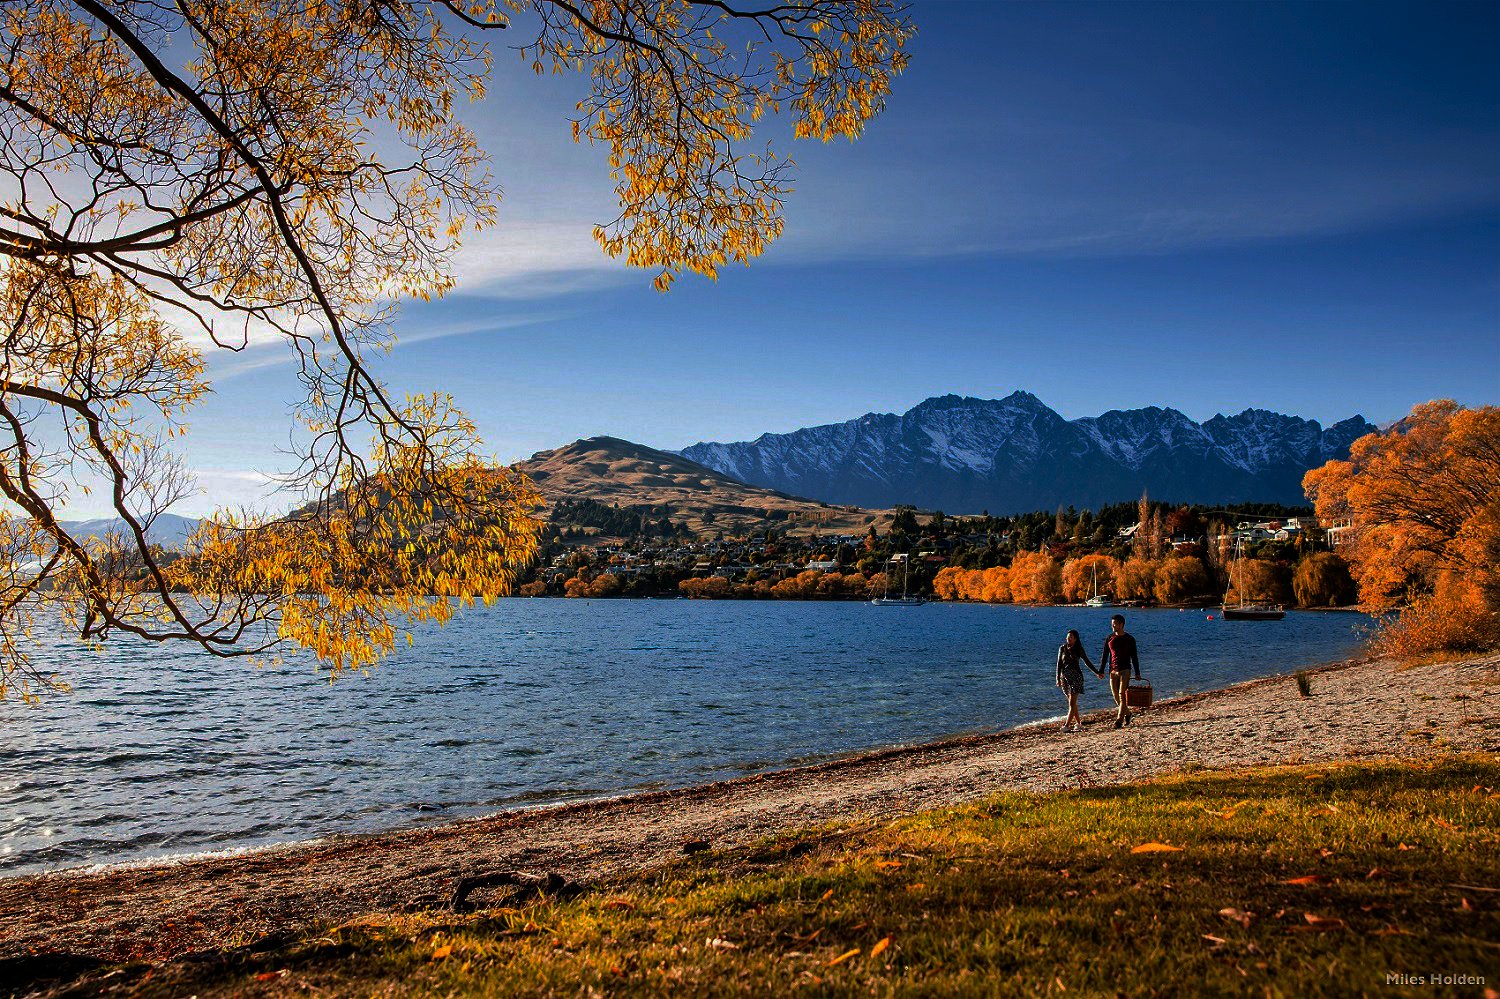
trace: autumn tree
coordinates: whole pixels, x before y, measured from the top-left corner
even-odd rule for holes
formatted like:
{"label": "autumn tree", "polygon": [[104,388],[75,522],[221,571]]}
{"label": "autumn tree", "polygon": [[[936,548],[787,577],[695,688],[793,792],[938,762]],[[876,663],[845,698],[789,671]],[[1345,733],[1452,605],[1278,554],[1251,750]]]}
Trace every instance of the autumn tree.
{"label": "autumn tree", "polygon": [[1154,509],[1149,521],[1149,527],[1147,539],[1148,549],[1148,556],[1153,559],[1161,559],[1165,550],[1165,528],[1161,508]]}
{"label": "autumn tree", "polygon": [[936,599],[949,601],[961,599],[960,592],[962,575],[968,571],[956,566],[945,566],[936,573],[933,582],[933,590]]}
{"label": "autumn tree", "polygon": [[1016,556],[1009,570],[1010,597],[1017,603],[1060,603],[1063,594],[1061,568],[1058,562],[1049,555],[1035,552],[1022,552]]}
{"label": "autumn tree", "polygon": [[977,595],[971,598],[988,603],[1007,603],[1012,601],[1013,596],[1010,584],[1011,580],[1011,571],[1009,567],[996,566],[982,570],[977,581],[970,577],[971,591]]}
{"label": "autumn tree", "polygon": [[1063,567],[1063,594],[1065,599],[1072,602],[1080,602],[1094,595],[1095,591],[1101,594],[1113,594],[1115,573],[1118,564],[1116,560],[1103,555],[1094,554],[1067,561]]}
{"label": "autumn tree", "polygon": [[1242,558],[1235,561],[1229,572],[1229,585],[1224,598],[1226,605],[1240,603],[1261,603],[1284,604],[1292,602],[1291,573],[1286,566],[1269,560]]}
{"label": "autumn tree", "polygon": [[1298,605],[1304,607],[1318,607],[1341,606],[1353,603],[1357,596],[1357,590],[1347,562],[1337,554],[1329,552],[1320,552],[1304,557],[1295,567],[1292,579],[1293,592]]}
{"label": "autumn tree", "polygon": [[1154,586],[1158,563],[1146,558],[1132,557],[1124,562],[1117,568],[1115,576],[1115,594],[1117,598],[1129,600],[1148,600],[1154,598]]}
{"label": "autumn tree", "polygon": [[[285,642],[311,650],[331,672],[377,661],[414,622],[448,620],[455,604],[501,596],[537,548],[536,495],[525,481],[490,466],[472,423],[441,393],[400,400],[371,374],[369,359],[394,345],[398,304],[453,288],[449,263],[460,238],[495,221],[498,195],[484,156],[454,108],[483,94],[491,65],[487,37],[504,28],[536,72],[580,72],[589,84],[571,117],[574,138],[606,149],[620,213],[593,232],[604,253],[651,272],[661,290],[685,271],[712,276],[728,262],[748,262],[781,234],[790,163],[771,148],[747,148],[757,121],[785,112],[797,138],[855,138],[883,105],[913,29],[891,0],[800,0],[764,7],[723,0],[248,0],[15,0],[0,10],[6,44],[0,58],[0,319],[5,339],[0,392],[0,691],[30,698],[60,681],[39,674],[26,656],[33,621],[55,615],[91,643],[119,635],[191,643],[216,656],[253,655]],[[187,557],[168,565],[146,543],[146,531],[193,487],[173,448],[192,404],[208,391],[210,357],[266,343],[287,351],[301,383],[292,439],[299,462],[285,484],[298,512],[288,519],[225,513],[209,518]],[[59,518],[87,485],[101,490],[125,531],[98,544],[71,535]]]}
{"label": "autumn tree", "polygon": [[1303,485],[1323,521],[1348,520],[1353,524],[1337,551],[1349,562],[1363,607],[1370,611],[1401,610],[1400,616],[1385,630],[1380,644],[1391,651],[1413,652],[1444,648],[1475,649],[1500,643],[1500,462],[1500,407],[1464,408],[1449,399],[1421,404],[1389,432],[1370,434],[1354,442],[1348,461],[1333,461],[1306,474]]}
{"label": "autumn tree", "polygon": [[1137,516],[1136,531],[1132,538],[1132,549],[1136,555],[1148,558],[1152,556],[1149,550],[1148,532],[1152,509],[1148,492],[1144,490],[1137,504]]}
{"label": "autumn tree", "polygon": [[1182,505],[1167,516],[1164,523],[1164,529],[1166,534],[1173,537],[1183,535],[1190,537],[1195,537],[1205,533],[1207,526],[1201,514],[1186,505]]}
{"label": "autumn tree", "polygon": [[1157,601],[1164,604],[1179,604],[1195,598],[1207,595],[1212,589],[1211,579],[1201,560],[1195,557],[1176,557],[1163,560],[1155,574],[1152,591]]}

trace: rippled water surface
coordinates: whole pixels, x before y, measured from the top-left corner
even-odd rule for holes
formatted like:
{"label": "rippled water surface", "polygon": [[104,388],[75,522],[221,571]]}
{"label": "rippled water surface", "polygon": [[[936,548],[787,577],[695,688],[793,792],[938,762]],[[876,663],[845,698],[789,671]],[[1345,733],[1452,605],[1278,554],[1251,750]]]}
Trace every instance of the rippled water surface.
{"label": "rippled water surface", "polygon": [[[154,645],[118,643],[99,656],[63,642],[42,651],[77,689],[38,708],[0,703],[0,871],[13,873],[387,828],[522,805],[703,782],[838,754],[1008,726],[1058,715],[1065,707],[1052,679],[1056,648],[1066,628],[1079,627],[1093,656],[1108,632],[1108,610],[957,605],[899,608],[850,603],[510,600],[418,636],[417,645],[371,673],[326,684],[305,661],[265,670]],[[1282,623],[1209,621],[1203,612],[1131,611],[1128,620],[1159,698],[1349,656],[1367,619],[1355,614],[1291,613]],[[1108,689],[1087,675],[1086,709],[1109,705]]]}

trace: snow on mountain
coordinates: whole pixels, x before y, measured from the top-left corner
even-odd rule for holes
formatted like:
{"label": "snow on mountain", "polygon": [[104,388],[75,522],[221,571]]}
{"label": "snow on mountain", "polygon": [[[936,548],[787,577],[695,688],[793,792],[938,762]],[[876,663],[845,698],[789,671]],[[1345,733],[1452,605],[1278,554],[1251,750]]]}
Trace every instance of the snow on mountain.
{"label": "snow on mountain", "polygon": [[1325,429],[1316,421],[1255,409],[1198,423],[1175,409],[1114,410],[1095,417],[1067,421],[1029,392],[1018,391],[999,401],[949,395],[928,399],[903,414],[870,414],[845,422],[762,436],[751,442],[693,444],[679,454],[745,482],[830,502],[882,507],[903,503],[958,512],[1008,512],[1068,505],[1093,506],[1135,498],[1144,489],[1160,499],[1188,502],[1305,502],[1300,485],[1304,471],[1346,454],[1352,441],[1376,428],[1358,415]]}
{"label": "snow on mountain", "polygon": [[[168,548],[178,547],[198,528],[199,520],[162,512],[147,530],[146,535],[149,542]],[[109,534],[117,534],[126,538],[130,537],[129,527],[122,518],[100,518],[91,520],[62,521],[61,526],[76,540],[81,541],[91,537],[103,537]]]}

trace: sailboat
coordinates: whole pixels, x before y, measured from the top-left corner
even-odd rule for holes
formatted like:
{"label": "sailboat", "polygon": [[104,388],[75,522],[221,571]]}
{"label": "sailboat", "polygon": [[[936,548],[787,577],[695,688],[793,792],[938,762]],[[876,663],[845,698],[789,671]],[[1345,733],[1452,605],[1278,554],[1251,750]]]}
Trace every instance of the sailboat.
{"label": "sailboat", "polygon": [[[908,591],[909,571],[909,553],[893,555],[887,564],[887,590],[870,602],[877,606],[919,606],[925,604],[926,600],[922,597],[909,595]],[[889,565],[899,560],[903,566],[903,580],[902,593],[900,597],[890,596],[888,591],[889,581]]]}
{"label": "sailboat", "polygon": [[1099,593],[1097,582],[1097,562],[1092,565],[1092,585],[1093,595],[1085,602],[1085,606],[1093,608],[1105,608],[1113,606],[1111,597]]}
{"label": "sailboat", "polygon": [[[1285,616],[1285,609],[1281,605],[1262,602],[1249,603],[1245,600],[1243,586],[1234,587],[1239,593],[1239,602],[1237,606],[1230,607],[1227,590],[1222,608],[1222,615],[1225,620],[1282,620]],[[1243,556],[1243,539],[1236,539],[1235,558],[1231,561],[1230,572],[1231,583],[1233,583],[1235,570],[1240,569],[1242,580]]]}

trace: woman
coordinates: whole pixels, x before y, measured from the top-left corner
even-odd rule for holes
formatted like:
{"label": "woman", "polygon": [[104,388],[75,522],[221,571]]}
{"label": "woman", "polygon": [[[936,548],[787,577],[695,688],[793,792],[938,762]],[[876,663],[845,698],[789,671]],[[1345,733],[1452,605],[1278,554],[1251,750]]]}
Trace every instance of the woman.
{"label": "woman", "polygon": [[1104,675],[1094,665],[1087,655],[1077,630],[1068,630],[1064,643],[1058,649],[1056,683],[1066,694],[1068,701],[1068,715],[1061,731],[1081,730],[1081,720],[1078,707],[1078,700],[1083,690],[1083,679],[1080,660],[1098,677]]}

